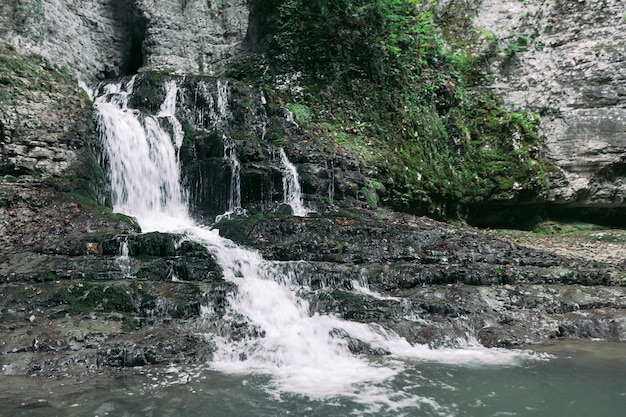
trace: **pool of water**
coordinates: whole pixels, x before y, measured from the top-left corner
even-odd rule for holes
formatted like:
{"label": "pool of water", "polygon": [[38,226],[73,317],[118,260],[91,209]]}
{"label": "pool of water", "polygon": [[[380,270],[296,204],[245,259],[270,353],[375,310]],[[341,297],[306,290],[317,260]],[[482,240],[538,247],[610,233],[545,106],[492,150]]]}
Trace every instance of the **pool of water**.
{"label": "pool of water", "polygon": [[488,364],[445,364],[434,361],[411,361],[403,363],[404,370],[383,384],[356,386],[351,393],[314,399],[304,396],[273,390],[271,377],[259,375],[229,375],[202,367],[146,369],[129,371],[113,375],[58,381],[4,375],[0,379],[1,416],[127,417],[261,416],[338,416],[361,415],[386,416],[437,416],[480,417],[484,416],[601,417],[623,417],[626,413],[626,344],[582,341],[565,341],[552,345],[533,348],[534,356],[509,365]]}

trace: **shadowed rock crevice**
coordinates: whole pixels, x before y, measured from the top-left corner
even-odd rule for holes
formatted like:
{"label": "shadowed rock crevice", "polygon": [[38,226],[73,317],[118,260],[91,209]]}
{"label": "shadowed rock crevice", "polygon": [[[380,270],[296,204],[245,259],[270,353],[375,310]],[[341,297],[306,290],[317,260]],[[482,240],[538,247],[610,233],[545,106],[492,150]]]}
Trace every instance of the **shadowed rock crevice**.
{"label": "shadowed rock crevice", "polygon": [[[138,70],[144,65],[145,61],[143,44],[145,40],[148,21],[137,7],[134,1],[117,0],[113,0],[111,5],[115,19],[121,27],[124,34],[123,37],[124,40],[122,44],[123,51],[121,51],[122,58],[119,69],[119,75],[132,75],[137,74]],[[105,74],[108,76],[112,76],[116,74]]]}

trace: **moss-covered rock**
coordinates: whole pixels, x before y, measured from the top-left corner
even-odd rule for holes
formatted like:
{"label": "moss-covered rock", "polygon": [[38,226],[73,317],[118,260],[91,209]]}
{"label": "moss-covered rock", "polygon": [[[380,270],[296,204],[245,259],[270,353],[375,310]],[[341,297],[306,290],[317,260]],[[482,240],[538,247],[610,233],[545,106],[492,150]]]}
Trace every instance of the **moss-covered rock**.
{"label": "moss-covered rock", "polygon": [[331,152],[347,153],[358,157],[382,204],[406,211],[445,217],[459,217],[469,205],[482,205],[497,202],[512,205],[522,201],[537,201],[547,197],[546,165],[541,156],[541,144],[537,134],[539,119],[531,113],[517,113],[506,110],[497,96],[480,86],[485,57],[468,55],[457,41],[462,30],[476,37],[482,36],[479,32],[466,30],[471,26],[467,14],[435,9],[430,3],[415,1],[391,1],[369,2],[354,0],[308,2],[297,0],[280,2],[252,1],[252,14],[261,29],[261,42],[266,48],[268,60],[264,73],[250,72],[250,78],[273,88],[301,125]]}

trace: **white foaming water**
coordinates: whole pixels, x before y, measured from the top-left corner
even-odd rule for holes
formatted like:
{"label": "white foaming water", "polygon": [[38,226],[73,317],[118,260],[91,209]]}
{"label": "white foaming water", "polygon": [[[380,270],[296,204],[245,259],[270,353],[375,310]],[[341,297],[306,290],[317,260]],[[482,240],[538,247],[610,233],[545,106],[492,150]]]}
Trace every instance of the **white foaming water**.
{"label": "white foaming water", "polygon": [[289,204],[292,208],[294,216],[304,217],[308,214],[309,210],[306,209],[303,203],[301,188],[299,182],[297,169],[289,160],[283,148],[280,148],[279,151],[281,162],[284,168],[282,181],[283,183],[283,197],[284,203]]}
{"label": "white foaming water", "polygon": [[368,281],[364,273],[363,268],[360,272],[360,277],[356,280],[352,280],[351,283],[353,291],[357,292],[370,297],[381,300],[394,300],[399,301],[400,299],[396,297],[386,296],[381,295],[381,294],[371,290],[369,286]]}
{"label": "white foaming water", "polygon": [[129,253],[129,249],[127,239],[126,239],[120,243],[119,255],[116,259],[116,264],[120,269],[123,273],[125,278],[129,278],[132,277],[131,272],[132,267],[130,258]]}
{"label": "white foaming water", "polygon": [[160,112],[156,116],[165,118],[170,122],[173,132],[173,141],[177,152],[183,144],[184,132],[181,124],[175,115],[178,89],[174,80],[170,80],[165,83],[166,93],[166,97],[160,108]]}
{"label": "white foaming water", "polygon": [[241,204],[241,179],[240,175],[241,171],[241,165],[237,156],[235,143],[224,135],[223,139],[224,145],[224,156],[229,161],[231,168],[230,193],[229,192],[228,210],[224,215],[218,216],[217,222],[218,221],[235,213],[239,213],[243,211]]}
{"label": "white foaming water", "polygon": [[[146,116],[128,106],[129,95],[132,93],[135,77],[125,83],[108,84],[102,87],[94,101],[100,135],[104,148],[109,170],[114,211],[124,213],[137,218],[144,232],[160,230],[166,225],[185,225],[190,223],[187,207],[187,200],[179,181],[180,176],[176,145],[168,131],[162,127],[160,119],[170,120],[174,117],[172,108],[168,108],[167,102],[161,107],[160,116]],[[167,84],[168,96],[176,89],[176,84]]]}
{"label": "white foaming water", "polygon": [[[234,341],[225,336],[212,336],[217,348],[211,367],[226,373],[261,373],[273,376],[273,387],[278,393],[285,392],[301,394],[314,398],[349,396],[368,404],[375,398],[377,402],[393,403],[397,397],[403,402],[433,402],[429,399],[389,391],[387,382],[403,370],[406,359],[462,363],[480,363],[511,364],[521,357],[519,353],[501,350],[488,350],[482,347],[434,350],[422,345],[414,345],[379,325],[350,322],[328,315],[310,314],[309,302],[297,296],[296,278],[284,273],[285,264],[265,261],[256,251],[247,250],[220,236],[218,232],[195,224],[189,216],[185,195],[179,183],[180,173],[175,143],[177,138],[171,137],[160,123],[167,122],[174,128],[176,86],[174,82],[166,84],[167,97],[157,117],[141,116],[139,112],[128,108],[128,98],[132,91],[134,79],[126,83],[110,84],[101,88],[95,104],[102,139],[110,172],[114,210],[135,216],[143,230],[179,233],[203,245],[214,254],[224,273],[225,279],[238,284],[238,293],[229,300],[231,316],[243,315],[249,323],[263,333],[262,337],[247,337]],[[338,330],[373,347],[389,351],[391,356],[374,362],[350,352],[346,338],[338,336]]]}

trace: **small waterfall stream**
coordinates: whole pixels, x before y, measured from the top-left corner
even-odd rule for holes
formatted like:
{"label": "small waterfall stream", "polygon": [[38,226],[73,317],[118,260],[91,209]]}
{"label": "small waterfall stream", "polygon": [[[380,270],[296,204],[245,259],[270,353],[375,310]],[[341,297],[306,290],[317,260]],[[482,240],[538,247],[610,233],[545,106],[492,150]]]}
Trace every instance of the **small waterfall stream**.
{"label": "small waterfall stream", "polygon": [[293,216],[304,217],[310,212],[305,207],[303,201],[301,189],[299,182],[297,169],[289,160],[283,148],[279,148],[279,153],[283,167],[283,201],[292,207],[293,212]]}
{"label": "small waterfall stream", "polygon": [[[224,149],[224,157],[228,162],[230,166],[231,172],[228,205],[227,211],[221,215],[217,216],[216,223],[226,218],[230,218],[234,214],[240,215],[246,213],[241,206],[241,165],[237,155],[236,144],[229,135],[223,134],[222,137]],[[229,104],[229,86],[227,82],[217,80],[217,96],[215,102],[216,112],[220,124],[228,121],[230,115]]]}
{"label": "small waterfall stream", "polygon": [[[468,362],[509,363],[518,355],[507,351],[488,351],[480,346],[459,350],[449,349],[433,350],[421,345],[414,346],[380,325],[349,322],[330,315],[311,314],[308,302],[297,295],[299,288],[295,283],[299,269],[287,263],[267,262],[255,251],[245,249],[219,236],[218,231],[195,223],[189,213],[186,195],[180,184],[180,170],[177,152],[182,138],[181,123],[175,118],[177,90],[175,81],[166,83],[166,98],[156,116],[144,115],[128,106],[135,79],[126,81],[101,85],[97,90],[94,102],[99,130],[111,181],[114,210],[135,217],[143,230],[176,233],[205,246],[216,258],[223,270],[225,279],[237,284],[238,293],[229,300],[231,316],[244,317],[248,324],[258,330],[258,334],[233,339],[227,335],[208,335],[218,348],[210,367],[228,373],[259,373],[273,376],[270,389],[320,398],[339,396],[353,396],[367,402],[373,395],[378,401],[393,402],[391,396],[402,401],[423,401],[397,392],[389,393],[384,384],[402,371],[404,358],[460,363]],[[306,215],[298,184],[297,172],[281,148],[280,155],[286,170],[285,201],[292,206],[296,215]],[[391,353],[388,358],[371,361],[365,357],[352,354],[349,348],[350,338]],[[240,197],[234,196],[232,210],[240,206]]]}

